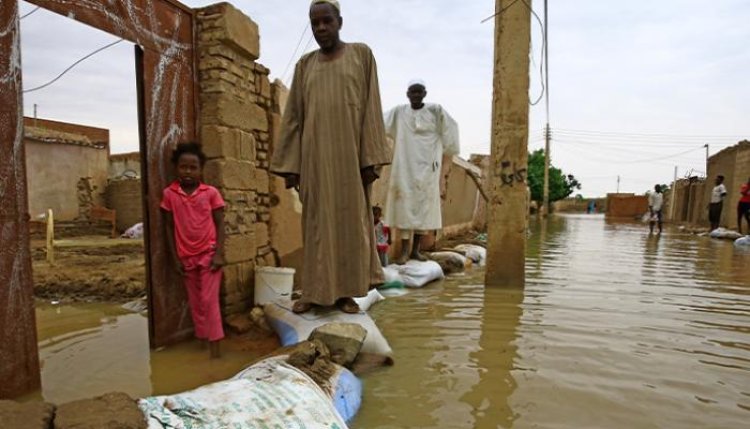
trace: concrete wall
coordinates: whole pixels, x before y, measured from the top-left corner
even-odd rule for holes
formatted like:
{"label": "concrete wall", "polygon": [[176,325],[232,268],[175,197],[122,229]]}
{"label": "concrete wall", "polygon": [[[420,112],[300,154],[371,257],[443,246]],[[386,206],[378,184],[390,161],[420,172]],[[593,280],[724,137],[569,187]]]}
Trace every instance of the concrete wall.
{"label": "concrete wall", "polygon": [[[707,205],[710,201],[711,192],[714,186],[714,181],[717,175],[721,175],[725,176],[725,184],[728,194],[725,200],[721,220],[721,226],[729,228],[737,228],[736,208],[740,198],[739,189],[750,177],[750,141],[743,141],[734,146],[725,149],[709,158],[707,167],[708,183],[704,192],[704,200]],[[706,214],[700,218],[700,222],[708,222],[706,209]]]}
{"label": "concrete wall", "polygon": [[121,233],[131,226],[143,221],[143,212],[142,183],[140,179],[124,179],[120,180],[110,180],[107,185],[105,195],[106,203],[106,207],[116,211],[116,228]]}
{"label": "concrete wall", "polygon": [[270,235],[271,213],[270,177],[268,172],[270,141],[274,117],[269,70],[255,61],[260,57],[260,44],[257,24],[228,3],[222,3],[196,10],[200,96],[200,140],[209,159],[204,170],[204,181],[217,187],[226,201],[226,265],[221,295],[224,316],[243,312],[252,305],[253,297],[254,271],[257,266],[273,266],[277,264],[277,252],[272,248]]}
{"label": "concrete wall", "polygon": [[675,186],[674,212],[670,206],[670,213],[674,213],[675,222],[708,227],[708,207],[716,176],[721,175],[725,176],[725,184],[728,193],[724,206],[720,223],[722,227],[731,228],[737,228],[736,208],[740,198],[739,192],[741,187],[750,177],[750,141],[742,141],[736,145],[725,149],[709,158],[707,168],[708,175],[706,179],[694,177],[694,178],[678,180]]}
{"label": "concrete wall", "polygon": [[648,196],[637,196],[633,194],[607,194],[607,207],[606,216],[612,218],[630,218],[632,219],[639,218],[648,211]]}
{"label": "concrete wall", "polygon": [[586,213],[588,209],[589,203],[593,200],[596,204],[597,213],[606,213],[607,209],[606,208],[607,198],[593,198],[595,199],[587,198],[580,199],[574,198],[568,198],[553,203],[554,212],[561,213]]}
{"label": "concrete wall", "polygon": [[141,156],[140,152],[132,152],[128,153],[110,155],[109,160],[109,177],[114,179],[122,177],[127,171],[128,174],[135,173],[135,177],[141,177]]}
{"label": "concrete wall", "polygon": [[[69,221],[78,218],[80,214],[81,193],[78,188],[79,181],[83,178],[90,178],[89,182],[93,187],[92,204],[104,206],[103,194],[105,190],[108,173],[108,151],[109,131],[80,125],[38,119],[37,127],[27,126],[24,142],[26,154],[26,167],[28,186],[29,213],[34,218],[43,213],[49,208],[53,209],[56,220]],[[25,118],[25,123],[33,123],[33,119]]]}

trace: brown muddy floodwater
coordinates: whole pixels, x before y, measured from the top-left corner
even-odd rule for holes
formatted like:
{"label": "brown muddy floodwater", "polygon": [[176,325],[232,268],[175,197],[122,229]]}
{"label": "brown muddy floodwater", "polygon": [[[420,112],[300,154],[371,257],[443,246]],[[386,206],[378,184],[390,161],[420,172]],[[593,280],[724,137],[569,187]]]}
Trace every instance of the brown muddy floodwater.
{"label": "brown muddy floodwater", "polygon": [[[542,224],[533,222],[528,249],[526,290],[514,291],[482,288],[483,275],[479,270],[378,304],[371,313],[394,349],[396,365],[364,376],[364,406],[352,425],[353,429],[397,428],[729,428],[746,427],[750,417],[750,254],[735,250],[732,244],[670,230],[661,237],[649,237],[645,225],[610,223],[599,216],[558,216]],[[124,312],[114,305],[95,304],[74,306],[40,306],[38,320],[44,398],[57,403],[117,390],[136,396],[177,392],[231,376],[260,354],[230,344],[220,361],[210,361],[197,344],[191,343],[149,353],[145,317]]]}
{"label": "brown muddy floodwater", "polygon": [[361,429],[384,428],[732,428],[747,427],[750,416],[750,255],[735,251],[731,242],[721,242],[668,230],[663,237],[649,237],[644,225],[609,223],[600,216],[553,217],[544,225],[534,224],[528,248],[526,289],[518,292],[482,288],[482,273],[448,281],[383,303],[373,309],[373,314],[395,351],[396,365],[365,377],[365,405],[352,427]]}

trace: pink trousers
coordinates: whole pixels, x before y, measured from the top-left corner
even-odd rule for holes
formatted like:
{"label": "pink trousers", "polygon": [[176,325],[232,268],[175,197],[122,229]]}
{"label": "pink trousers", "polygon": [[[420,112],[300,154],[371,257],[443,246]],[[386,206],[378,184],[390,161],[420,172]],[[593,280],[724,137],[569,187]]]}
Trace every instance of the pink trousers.
{"label": "pink trousers", "polygon": [[187,291],[195,332],[195,336],[199,339],[214,341],[222,339],[224,334],[219,302],[219,294],[222,275],[222,270],[211,271],[210,267],[214,252],[207,252],[203,254],[181,260],[185,271],[184,282]]}

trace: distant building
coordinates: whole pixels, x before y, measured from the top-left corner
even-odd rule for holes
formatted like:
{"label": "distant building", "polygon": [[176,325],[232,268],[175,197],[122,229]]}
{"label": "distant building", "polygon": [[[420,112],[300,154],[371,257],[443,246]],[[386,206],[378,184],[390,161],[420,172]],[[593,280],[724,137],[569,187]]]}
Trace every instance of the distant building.
{"label": "distant building", "polygon": [[86,211],[93,205],[104,206],[103,194],[107,183],[109,163],[109,130],[81,125],[34,118],[24,118],[24,139],[29,211],[32,218],[38,218],[51,207],[56,219],[65,221],[80,219],[86,216]]}

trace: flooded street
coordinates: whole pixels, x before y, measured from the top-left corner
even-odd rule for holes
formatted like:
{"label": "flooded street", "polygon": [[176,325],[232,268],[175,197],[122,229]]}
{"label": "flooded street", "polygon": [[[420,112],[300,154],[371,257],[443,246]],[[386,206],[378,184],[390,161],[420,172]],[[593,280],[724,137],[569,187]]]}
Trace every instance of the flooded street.
{"label": "flooded street", "polygon": [[374,317],[395,350],[396,365],[365,377],[365,404],[353,428],[485,428],[508,427],[570,428],[744,427],[750,417],[750,255],[737,252],[731,244],[668,230],[663,237],[649,237],[645,225],[609,223],[599,216],[554,217],[544,226],[532,222],[534,230],[529,242],[527,266],[527,288],[522,292],[483,289],[481,272],[469,278],[455,278],[382,304],[372,309]]}
{"label": "flooded street", "polygon": [[114,391],[124,392],[134,397],[181,392],[213,382],[229,378],[253,361],[275,349],[278,345],[276,340],[248,343],[238,339],[223,342],[221,359],[209,360],[207,350],[196,340],[153,351],[148,348],[148,321],[145,316],[127,312],[117,304],[41,305],[37,306],[37,319],[42,376],[42,391],[25,399],[39,398],[56,404],[91,397]]}
{"label": "flooded street", "polygon": [[[668,229],[663,237],[649,236],[645,225],[606,222],[601,216],[559,216],[542,225],[534,221],[528,247],[527,284],[525,291],[484,290],[482,272],[477,270],[378,304],[371,312],[395,351],[396,365],[366,375],[363,408],[351,427],[361,429],[390,428],[487,428],[508,427],[571,428],[742,427],[750,417],[750,254],[735,250],[730,242],[716,241]],[[137,396],[177,392],[229,377],[267,351],[251,350],[241,344],[227,343],[222,360],[208,361],[207,352],[193,342],[153,352],[148,350],[146,318],[103,303],[71,306],[40,306],[37,310],[44,400],[62,402],[118,390]]]}

